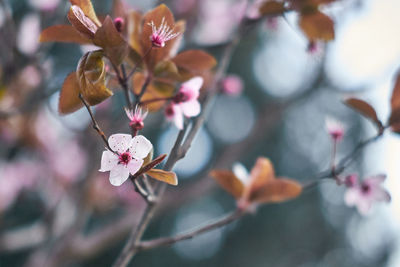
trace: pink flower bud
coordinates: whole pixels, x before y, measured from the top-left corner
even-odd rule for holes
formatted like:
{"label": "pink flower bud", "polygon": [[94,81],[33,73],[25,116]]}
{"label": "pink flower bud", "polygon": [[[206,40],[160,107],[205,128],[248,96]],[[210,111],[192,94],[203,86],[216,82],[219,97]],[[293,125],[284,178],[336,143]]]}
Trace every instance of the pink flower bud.
{"label": "pink flower bud", "polygon": [[336,119],[328,117],[325,122],[327,131],[335,142],[339,141],[343,138],[345,129],[344,128],[343,124],[336,120]]}
{"label": "pink flower bud", "polygon": [[235,75],[229,75],[225,77],[225,78],[222,82],[222,92],[228,95],[235,96],[237,96],[241,94],[243,90],[243,82],[241,78],[239,76]]}
{"label": "pink flower bud", "polygon": [[118,17],[114,19],[114,24],[118,32],[122,32],[124,25],[124,19],[122,17]]}

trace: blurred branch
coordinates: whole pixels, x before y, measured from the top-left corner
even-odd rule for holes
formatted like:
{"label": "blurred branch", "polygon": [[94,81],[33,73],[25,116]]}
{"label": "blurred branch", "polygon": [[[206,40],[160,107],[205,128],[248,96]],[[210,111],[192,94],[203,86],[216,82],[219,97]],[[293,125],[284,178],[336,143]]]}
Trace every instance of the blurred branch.
{"label": "blurred branch", "polygon": [[171,245],[184,240],[190,239],[199,235],[216,229],[224,226],[230,223],[239,219],[245,214],[243,210],[237,209],[235,211],[228,214],[219,219],[218,219],[213,222],[204,225],[192,230],[188,231],[185,233],[174,235],[176,236],[157,238],[152,240],[144,241],[140,242],[137,246],[138,251],[153,249],[162,246],[166,246]]}

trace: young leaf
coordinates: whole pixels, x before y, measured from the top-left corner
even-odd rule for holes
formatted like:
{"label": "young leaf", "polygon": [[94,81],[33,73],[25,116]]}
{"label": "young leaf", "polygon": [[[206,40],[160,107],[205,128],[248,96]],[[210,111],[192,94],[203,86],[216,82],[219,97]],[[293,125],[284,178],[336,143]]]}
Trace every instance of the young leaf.
{"label": "young leaf", "polygon": [[42,42],[65,42],[83,44],[91,44],[92,42],[91,40],[87,38],[83,35],[78,32],[73,26],[69,25],[55,25],[49,27],[45,29],[41,32],[39,41]]}
{"label": "young leaf", "polygon": [[173,62],[170,60],[166,60],[159,62],[155,67],[154,71],[154,75],[157,77],[174,79],[175,80],[179,78],[179,74],[178,69],[174,62]]}
{"label": "young leaf", "polygon": [[113,22],[110,16],[107,16],[102,25],[97,31],[94,36],[93,42],[96,45],[103,48],[105,54],[115,66],[119,66],[128,52],[127,48],[127,44],[115,27]]}
{"label": "young leaf", "polygon": [[240,179],[235,176],[233,172],[226,170],[214,170],[210,172],[210,174],[221,186],[221,187],[232,195],[237,199],[241,198],[244,192],[245,188],[244,184],[240,181]]}
{"label": "young leaf", "polygon": [[78,96],[79,94],[79,84],[75,72],[73,72],[68,75],[64,81],[60,94],[59,101],[58,109],[60,114],[68,114],[73,112],[77,110],[83,106],[83,104],[79,98]]}
{"label": "young leaf", "polygon": [[251,195],[253,191],[258,189],[264,186],[275,179],[275,174],[273,166],[270,160],[266,158],[262,157],[259,157],[256,162],[256,163],[252,169],[250,175],[251,178],[249,187],[248,190]]}
{"label": "young leaf", "polygon": [[92,4],[90,0],[70,0],[71,5],[75,5],[80,7],[85,15],[89,18],[98,26],[102,25],[101,24],[101,22],[99,21],[95,12]]}
{"label": "young leaf", "polygon": [[260,6],[259,11],[261,15],[268,16],[272,16],[281,14],[285,12],[286,10],[286,9],[283,2],[273,1],[266,1]]}
{"label": "young leaf", "polygon": [[250,202],[261,203],[282,202],[299,196],[302,191],[302,186],[297,182],[293,180],[289,179],[282,178],[280,179],[275,179],[264,186],[259,188],[253,192],[250,196]]}
{"label": "young leaf", "polygon": [[186,70],[198,72],[201,72],[212,69],[216,64],[217,63],[214,57],[207,53],[201,50],[188,50],[180,53],[175,57],[171,60],[180,68],[182,68]]}
{"label": "young leaf", "polygon": [[88,17],[87,17],[79,6],[73,5],[70,9],[67,16],[70,22],[74,28],[86,37],[90,39],[93,39],[94,35],[98,28],[98,26]]}
{"label": "young leaf", "polygon": [[106,73],[105,68],[105,64],[103,60],[103,51],[93,51],[85,54],[80,60],[77,67],[77,74],[78,82],[80,87],[80,91],[87,102],[91,105],[95,105],[100,103],[109,97],[114,94],[105,86],[105,77]]}
{"label": "young leaf", "polygon": [[308,13],[301,15],[299,24],[301,28],[304,32],[310,41],[320,40],[324,41],[328,41],[333,40],[335,35],[334,32],[334,23],[332,19],[326,15],[321,12],[317,11],[316,12]]}
{"label": "young leaf", "polygon": [[350,98],[345,100],[345,102],[347,105],[361,114],[365,117],[373,121],[378,127],[382,127],[382,124],[378,118],[375,109],[368,103],[360,99],[354,98]]}
{"label": "young leaf", "polygon": [[[142,15],[138,12],[134,10],[133,10],[131,11],[130,11],[127,17],[127,29],[129,41],[129,45],[137,52],[141,55],[144,53],[141,46],[141,37],[140,35],[141,31],[141,27]],[[150,41],[150,36],[149,39]]]}
{"label": "young leaf", "polygon": [[174,172],[166,171],[159,169],[152,169],[146,172],[146,174],[147,174],[153,178],[158,180],[172,185],[176,185],[178,184],[178,180],[176,175]]}

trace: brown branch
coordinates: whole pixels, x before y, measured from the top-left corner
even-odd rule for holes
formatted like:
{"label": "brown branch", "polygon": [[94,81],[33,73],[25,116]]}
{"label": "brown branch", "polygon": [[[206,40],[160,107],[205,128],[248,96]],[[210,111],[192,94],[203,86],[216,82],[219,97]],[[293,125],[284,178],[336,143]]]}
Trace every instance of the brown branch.
{"label": "brown branch", "polygon": [[171,237],[167,237],[157,238],[152,240],[144,241],[140,242],[137,246],[138,251],[153,249],[158,247],[171,245],[181,241],[193,238],[201,234],[217,229],[233,222],[239,219],[245,214],[243,210],[237,209],[235,211],[228,214],[219,219],[189,231]]}

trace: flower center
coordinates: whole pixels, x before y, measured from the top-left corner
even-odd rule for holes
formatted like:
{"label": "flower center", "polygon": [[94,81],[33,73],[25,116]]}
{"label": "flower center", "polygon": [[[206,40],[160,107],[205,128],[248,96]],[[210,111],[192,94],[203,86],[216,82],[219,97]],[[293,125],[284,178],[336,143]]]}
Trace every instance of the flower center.
{"label": "flower center", "polygon": [[169,106],[165,109],[165,114],[169,117],[173,116],[175,113],[173,108],[171,105]]}
{"label": "flower center", "polygon": [[130,161],[132,158],[129,152],[123,152],[125,153],[121,153],[119,156],[119,164],[122,164],[127,165]]}
{"label": "flower center", "polygon": [[173,99],[173,102],[177,103],[181,103],[187,101],[190,97],[189,95],[183,92],[178,92]]}
{"label": "flower center", "polygon": [[151,41],[154,46],[157,47],[164,47],[165,45],[165,43],[162,37],[157,34],[153,34],[151,37]]}
{"label": "flower center", "polygon": [[371,190],[371,189],[370,185],[366,184],[362,184],[361,189],[364,194],[368,194]]}

